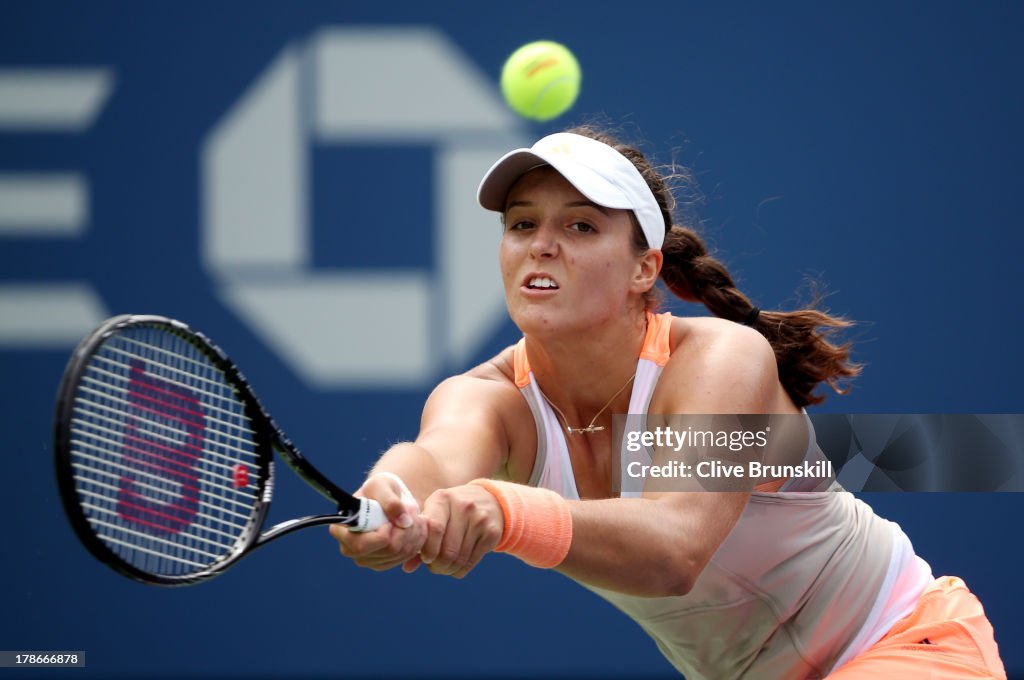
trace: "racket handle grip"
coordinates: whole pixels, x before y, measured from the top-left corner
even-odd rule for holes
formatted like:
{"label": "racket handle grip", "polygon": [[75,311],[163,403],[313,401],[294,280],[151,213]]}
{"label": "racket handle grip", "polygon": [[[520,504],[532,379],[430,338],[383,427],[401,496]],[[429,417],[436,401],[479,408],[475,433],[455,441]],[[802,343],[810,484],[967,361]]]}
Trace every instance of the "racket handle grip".
{"label": "racket handle grip", "polygon": [[376,500],[364,498],[359,498],[360,503],[360,507],[354,523],[348,527],[352,532],[368,532],[374,530],[388,522],[387,518],[381,506]]}

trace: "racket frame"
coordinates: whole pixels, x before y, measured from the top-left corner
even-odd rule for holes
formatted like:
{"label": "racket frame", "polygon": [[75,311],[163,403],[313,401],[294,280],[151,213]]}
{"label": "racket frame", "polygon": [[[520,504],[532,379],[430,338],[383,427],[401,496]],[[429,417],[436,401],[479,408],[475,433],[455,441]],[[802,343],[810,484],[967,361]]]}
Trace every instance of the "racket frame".
{"label": "racket frame", "polygon": [[[151,585],[172,586],[191,585],[219,575],[253,550],[291,532],[310,526],[337,523],[347,524],[355,530],[370,530],[383,519],[378,505],[348,494],[314,468],[276,424],[256,397],[248,381],[231,359],[209,338],[180,321],[157,315],[135,315],[127,314],[108,319],[79,343],[66,366],[57,395],[54,425],[54,458],[59,492],[66,515],[78,538],[92,555],[124,576]],[[93,357],[108,339],[127,328],[139,326],[162,326],[169,329],[205,355],[215,367],[223,372],[242,403],[253,430],[257,486],[252,512],[233,547],[226,555],[203,570],[180,575],[154,574],[141,569],[119,557],[93,530],[80,503],[72,466],[71,418],[75,408],[75,393],[81,377]],[[337,513],[302,517],[282,522],[260,534],[270,507],[275,478],[274,453],[275,449],[286,464],[310,486],[337,506]]]}

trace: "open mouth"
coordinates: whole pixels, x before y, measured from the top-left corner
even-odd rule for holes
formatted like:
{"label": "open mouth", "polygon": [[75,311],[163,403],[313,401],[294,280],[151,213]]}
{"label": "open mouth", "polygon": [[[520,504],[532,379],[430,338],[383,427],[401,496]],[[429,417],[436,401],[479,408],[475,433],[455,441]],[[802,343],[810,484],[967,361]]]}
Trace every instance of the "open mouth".
{"label": "open mouth", "polygon": [[557,290],[559,287],[555,281],[549,277],[539,276],[529,276],[526,281],[525,284],[527,288],[537,290]]}

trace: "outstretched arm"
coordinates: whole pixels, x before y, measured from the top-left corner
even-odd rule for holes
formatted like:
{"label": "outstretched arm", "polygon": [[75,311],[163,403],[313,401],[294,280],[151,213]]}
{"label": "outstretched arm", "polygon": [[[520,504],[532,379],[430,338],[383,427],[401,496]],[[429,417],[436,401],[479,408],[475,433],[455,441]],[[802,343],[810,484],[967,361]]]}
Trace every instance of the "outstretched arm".
{"label": "outstretched arm", "polygon": [[[356,495],[375,499],[380,503],[391,524],[365,534],[354,533],[339,525],[333,525],[330,530],[339,543],[342,554],[353,559],[358,565],[380,570],[389,569],[404,563],[417,554],[426,537],[426,520],[419,516],[419,510],[434,491],[467,483],[476,477],[502,477],[509,449],[503,417],[507,401],[519,396],[500,380],[471,374],[445,380],[428,398],[422,415],[420,433],[415,441],[395,444],[379,459]],[[402,496],[406,488],[413,498]]]}
{"label": "outstretched arm", "polygon": [[402,478],[421,505],[434,490],[463,484],[477,477],[489,477],[499,473],[505,467],[509,446],[500,414],[500,404],[508,398],[508,388],[495,381],[463,375],[450,378],[441,383],[428,398],[422,414],[419,434],[414,442],[399,443],[393,446],[378,460],[368,477],[380,472],[390,472]]}

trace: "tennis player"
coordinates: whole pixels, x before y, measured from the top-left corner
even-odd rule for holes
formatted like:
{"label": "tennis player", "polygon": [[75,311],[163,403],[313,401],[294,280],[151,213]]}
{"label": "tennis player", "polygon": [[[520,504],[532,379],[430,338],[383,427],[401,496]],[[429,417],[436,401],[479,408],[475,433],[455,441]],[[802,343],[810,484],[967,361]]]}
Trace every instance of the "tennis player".
{"label": "tennis player", "polygon": [[[506,552],[537,568],[556,569],[614,604],[643,627],[674,667],[690,679],[1006,678],[992,630],[979,602],[958,577],[935,577],[898,525],[876,516],[867,505],[834,485],[822,490],[794,477],[731,493],[614,492],[612,414],[801,414],[803,407],[823,400],[811,392],[823,382],[835,388],[860,370],[829,335],[847,323],[817,310],[759,312],[692,230],[673,225],[671,190],[640,152],[589,128],[545,136],[529,149],[516,149],[498,160],[483,178],[478,195],[482,207],[501,213],[504,227],[499,256],[508,309],[524,338],[482,365],[442,382],[426,400],[417,441],[398,444],[385,452],[358,493],[379,500],[393,524],[364,535],[331,526],[343,555],[372,570],[425,567],[437,574],[465,577],[489,551]],[[654,312],[658,276],[682,299],[703,302],[716,318],[680,318]],[[807,456],[821,455],[817,447],[805,437]]]}

